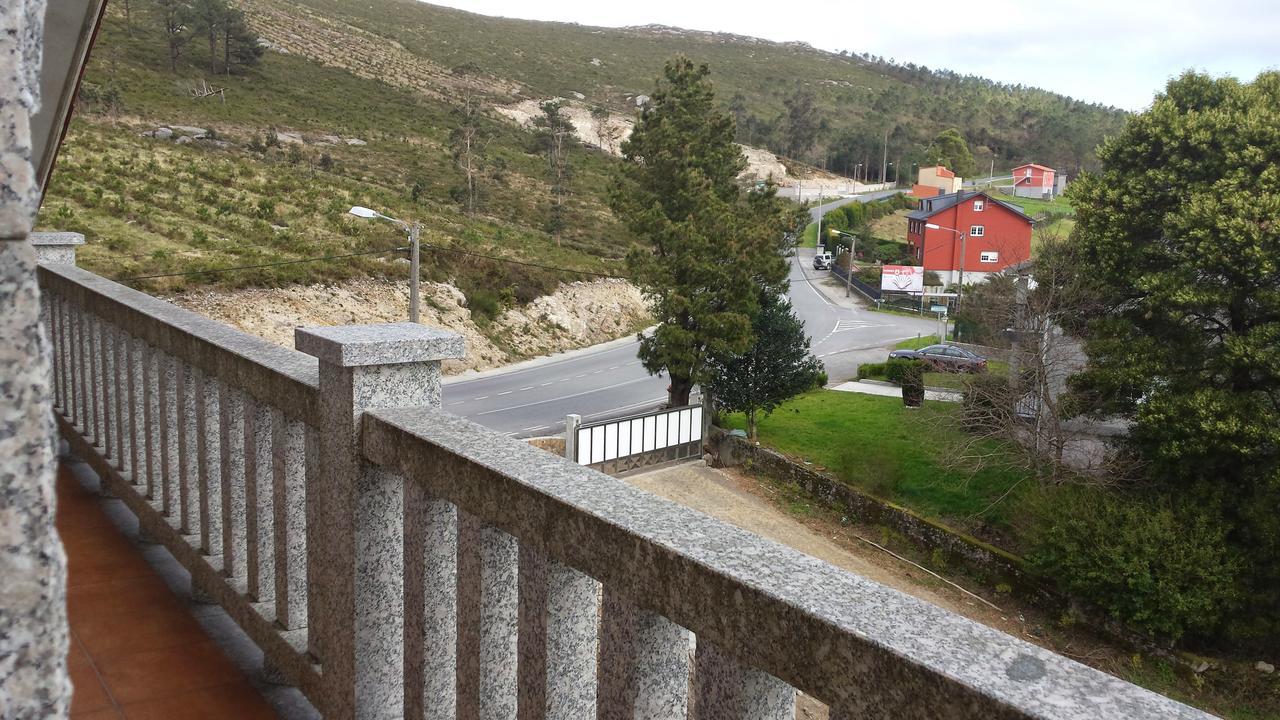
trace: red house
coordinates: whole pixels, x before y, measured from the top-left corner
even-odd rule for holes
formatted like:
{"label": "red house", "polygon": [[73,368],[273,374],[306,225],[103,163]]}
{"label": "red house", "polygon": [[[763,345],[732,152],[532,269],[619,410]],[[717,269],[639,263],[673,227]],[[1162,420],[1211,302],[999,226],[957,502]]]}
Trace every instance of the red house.
{"label": "red house", "polygon": [[1051,168],[1032,163],[1028,163],[1015,168],[1012,172],[1013,192],[1014,196],[1036,198],[1049,197],[1054,193],[1055,171]]}
{"label": "red house", "polygon": [[963,269],[965,283],[984,281],[988,275],[1029,260],[1031,256],[1032,220],[1017,207],[993,198],[985,192],[966,191],[920,200],[918,209],[908,214],[908,229],[907,240],[911,256],[927,270],[936,271],[945,285],[958,282]]}

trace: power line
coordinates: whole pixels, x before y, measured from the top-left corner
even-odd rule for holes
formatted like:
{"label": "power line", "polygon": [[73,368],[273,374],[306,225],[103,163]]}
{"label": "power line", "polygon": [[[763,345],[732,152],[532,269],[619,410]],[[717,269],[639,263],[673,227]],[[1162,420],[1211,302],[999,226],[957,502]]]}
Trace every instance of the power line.
{"label": "power line", "polygon": [[387,249],[299,259],[252,265],[227,267],[204,270],[156,274],[116,279],[117,282],[126,283],[142,280],[175,277],[180,277],[223,273],[244,270],[269,268],[349,258],[363,256],[377,255],[407,251],[407,246]]}
{"label": "power line", "polygon": [[558,267],[531,262],[499,257],[462,249],[435,245],[423,242],[420,247],[439,251],[450,252],[483,258],[509,264],[531,267],[559,272],[565,272],[574,274],[589,275],[604,278],[630,280],[629,276],[613,274],[602,272]]}

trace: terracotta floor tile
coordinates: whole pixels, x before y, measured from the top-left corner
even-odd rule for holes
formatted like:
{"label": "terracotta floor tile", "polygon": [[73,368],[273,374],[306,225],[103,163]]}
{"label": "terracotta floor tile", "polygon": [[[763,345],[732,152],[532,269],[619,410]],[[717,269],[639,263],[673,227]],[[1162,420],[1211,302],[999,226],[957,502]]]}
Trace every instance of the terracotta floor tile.
{"label": "terracotta floor tile", "polygon": [[164,611],[185,610],[185,605],[157,575],[119,579],[101,583],[80,585],[68,589],[68,611],[73,626],[78,619],[110,618],[118,620],[130,617]]}
{"label": "terracotta floor tile", "polygon": [[221,720],[225,719],[246,720],[266,720],[277,717],[272,708],[258,692],[245,681],[233,684],[206,688],[188,693],[155,700],[125,705],[122,709],[126,720],[167,720],[180,717],[186,720]]}
{"label": "terracotta floor tile", "polygon": [[118,720],[123,717],[113,708],[103,708],[105,709],[83,712],[72,712],[70,717],[74,720]]}
{"label": "terracotta floor tile", "polygon": [[136,548],[113,528],[103,528],[101,533],[95,536],[79,535],[63,539],[68,557],[68,587],[72,588],[84,585],[153,575],[154,572]]}
{"label": "terracotta floor tile", "polygon": [[98,677],[91,663],[82,662],[69,662],[69,672],[73,688],[71,711],[73,715],[85,712],[114,708],[110,697]]}
{"label": "terracotta floor tile", "polygon": [[215,643],[207,640],[197,643],[156,650],[114,656],[99,663],[99,672],[117,702],[123,705],[180,694],[207,687],[243,681],[243,677]]}
{"label": "terracotta floor tile", "polygon": [[85,650],[97,662],[107,662],[114,656],[196,643],[208,639],[203,629],[186,608],[162,603],[158,605],[149,605],[149,609],[123,618],[84,613],[71,617],[71,624]]}

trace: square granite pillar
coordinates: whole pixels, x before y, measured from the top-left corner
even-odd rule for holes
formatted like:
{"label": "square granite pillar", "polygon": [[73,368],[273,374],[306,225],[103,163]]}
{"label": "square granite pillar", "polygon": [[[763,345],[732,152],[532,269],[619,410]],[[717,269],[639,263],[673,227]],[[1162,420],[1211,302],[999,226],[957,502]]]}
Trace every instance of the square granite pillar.
{"label": "square granite pillar", "polygon": [[308,616],[311,650],[323,667],[326,694],[319,709],[325,716],[363,718],[401,716],[404,708],[404,480],[364,461],[358,434],[365,409],[396,407],[440,406],[440,361],[464,356],[464,344],[461,335],[412,323],[389,324],[296,329],[296,349],[319,358],[320,415],[316,423],[321,456],[314,486],[308,488],[307,540],[311,609]]}

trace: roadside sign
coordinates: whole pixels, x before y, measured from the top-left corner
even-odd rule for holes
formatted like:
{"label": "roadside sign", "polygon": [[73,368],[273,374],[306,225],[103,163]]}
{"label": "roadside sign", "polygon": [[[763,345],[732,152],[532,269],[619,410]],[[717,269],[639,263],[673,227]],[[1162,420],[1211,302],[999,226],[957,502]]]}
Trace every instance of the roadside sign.
{"label": "roadside sign", "polygon": [[948,308],[944,305],[931,305],[931,311],[937,313],[948,313]]}

